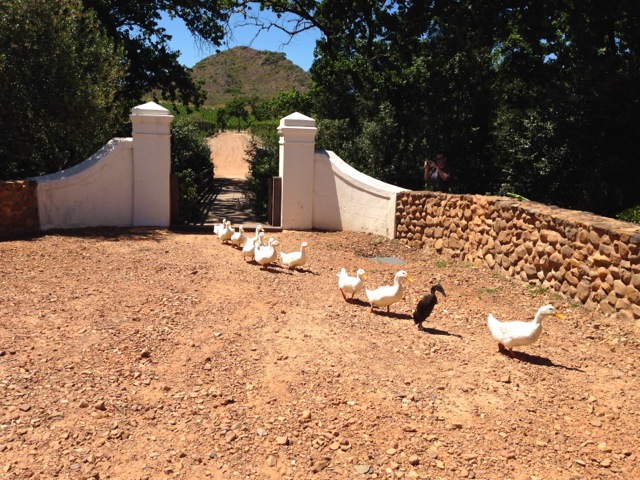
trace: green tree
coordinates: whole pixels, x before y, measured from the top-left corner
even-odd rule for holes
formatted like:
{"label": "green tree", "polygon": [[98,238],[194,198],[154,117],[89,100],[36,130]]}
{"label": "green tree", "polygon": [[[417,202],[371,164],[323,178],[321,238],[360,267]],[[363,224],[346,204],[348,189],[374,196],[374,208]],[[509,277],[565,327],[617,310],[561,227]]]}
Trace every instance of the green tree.
{"label": "green tree", "polygon": [[85,158],[106,142],[123,119],[124,108],[116,99],[120,81],[125,73],[122,51],[116,47],[90,12],[85,12],[76,0],[12,0],[0,3],[0,178],[12,179],[51,173],[72,166]]}
{"label": "green tree", "polygon": [[213,165],[211,161],[211,151],[204,135],[198,129],[197,125],[187,120],[178,120],[171,125],[171,170],[179,179],[179,205],[180,217],[184,220],[192,220],[196,218],[204,188],[211,185],[214,174]]}
{"label": "green tree", "polygon": [[180,51],[172,51],[168,43],[171,38],[158,24],[164,12],[172,18],[179,18],[183,20],[190,32],[203,42],[218,46],[222,43],[226,32],[226,26],[231,10],[236,2],[232,0],[133,0],[123,1],[101,0],[81,0],[87,9],[95,12],[99,20],[116,43],[124,48],[126,59],[130,66],[121,93],[130,105],[137,103],[146,95],[152,92],[158,92],[163,100],[178,101],[185,105],[202,105],[206,95],[200,84],[192,78],[190,70],[182,66],[178,60]]}
{"label": "green tree", "polygon": [[436,149],[446,149],[458,191],[474,193],[519,193],[529,198],[608,215],[640,203],[640,190],[636,187],[640,169],[637,159],[640,125],[640,10],[632,0],[618,2],[615,8],[596,0],[567,0],[526,3],[501,0],[422,1],[414,0],[274,0],[259,2],[282,16],[267,28],[279,28],[293,35],[312,27],[321,32],[311,70],[313,110],[324,129],[318,137],[354,166],[385,181],[415,189],[422,181],[419,164]]}
{"label": "green tree", "polygon": [[511,188],[530,198],[607,215],[613,215],[623,209],[640,204],[640,193],[636,187],[640,168],[636,158],[640,140],[637,134],[640,128],[640,71],[638,60],[640,49],[640,35],[636,29],[640,14],[634,2],[622,1],[613,8],[596,1],[567,2],[547,2],[510,9],[505,15],[508,20],[503,40],[497,47],[497,103],[496,153],[504,171],[502,189]]}
{"label": "green tree", "polygon": [[565,165],[573,183],[578,184],[578,198],[563,199],[573,207],[611,215],[623,209],[640,204],[640,191],[637,187],[637,180],[640,176],[640,164],[637,160],[637,153],[640,149],[640,35],[637,27],[640,23],[640,12],[635,1],[622,1],[614,8],[593,0],[582,2],[568,2],[555,24],[558,34],[553,43],[559,68],[558,81],[563,88],[559,111],[557,116],[558,136],[566,142],[571,162]]}
{"label": "green tree", "polygon": [[553,53],[551,40],[557,34],[552,20],[559,12],[552,12],[544,2],[529,6],[517,6],[503,12],[504,20],[497,45],[493,52],[496,80],[494,84],[496,113],[493,133],[495,162],[501,169],[494,174],[500,183],[493,190],[500,194],[517,193],[529,198],[547,202],[557,200],[564,181],[563,167],[567,162],[568,149],[559,138],[557,118],[554,112],[559,106],[563,88],[561,84],[552,80],[559,75],[558,63],[549,60]]}
{"label": "green tree", "polygon": [[487,174],[488,143],[493,112],[491,108],[491,55],[493,29],[485,27],[470,35],[470,27],[483,23],[492,24],[491,11],[479,4],[470,10],[472,2],[356,0],[293,1],[276,0],[261,3],[283,14],[297,15],[299,20],[289,31],[294,32],[315,27],[323,34],[316,45],[316,57],[310,72],[315,83],[310,95],[314,112],[320,120],[332,120],[349,129],[352,139],[345,143],[322,133],[322,138],[342,157],[357,168],[382,180],[410,188],[423,188],[421,163],[440,149],[446,149],[457,173],[458,184],[468,191],[486,188],[481,178]]}
{"label": "green tree", "polygon": [[292,113],[297,112],[307,115],[312,115],[311,104],[309,96],[292,88],[288,91],[284,91],[278,92],[275,96],[268,100],[258,103],[252,104],[252,111],[254,116],[258,121],[265,120],[280,119]]}
{"label": "green tree", "polygon": [[[348,149],[335,145],[336,152],[355,167],[382,180],[409,188],[423,188],[422,163],[440,149],[446,149],[454,167],[464,165],[456,175],[459,185],[468,180],[480,183],[481,166],[485,163],[485,146],[491,122],[490,59],[491,42],[479,33],[473,37],[459,35],[464,29],[457,16],[468,17],[470,12],[462,11],[457,2],[377,1],[348,2],[335,0],[322,2],[316,11],[316,20],[325,34],[316,45],[316,59],[311,69],[314,86],[312,93],[315,110],[321,119],[344,120],[356,140],[348,144]],[[485,12],[477,12],[474,19]]]}
{"label": "green tree", "polygon": [[224,109],[226,118],[228,119],[226,123],[229,124],[231,119],[234,119],[236,124],[237,129],[239,132],[244,124],[245,126],[249,118],[249,113],[247,109],[247,102],[243,99],[238,98],[234,98],[225,105]]}
{"label": "green tree", "polygon": [[249,164],[249,172],[246,185],[247,194],[251,207],[256,214],[260,216],[266,216],[268,207],[268,182],[270,178],[278,175],[279,161],[278,151],[279,149],[277,129],[277,122],[273,121],[252,126],[252,135],[249,144],[245,153],[247,161]]}

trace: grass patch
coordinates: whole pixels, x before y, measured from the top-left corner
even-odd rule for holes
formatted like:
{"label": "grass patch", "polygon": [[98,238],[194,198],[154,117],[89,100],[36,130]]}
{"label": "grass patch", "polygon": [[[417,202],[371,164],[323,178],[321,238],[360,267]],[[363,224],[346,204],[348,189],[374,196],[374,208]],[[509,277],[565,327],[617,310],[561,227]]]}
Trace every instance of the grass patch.
{"label": "grass patch", "polygon": [[381,244],[387,241],[388,239],[382,236],[377,235],[371,240],[371,244],[376,246]]}
{"label": "grass patch", "polygon": [[530,293],[535,295],[539,295],[547,293],[547,288],[543,287],[540,285],[529,284],[529,291]]}
{"label": "grass patch", "polygon": [[498,292],[499,289],[495,288],[487,287],[483,288],[481,288],[478,290],[479,294],[487,293],[488,294],[493,294],[497,292]]}

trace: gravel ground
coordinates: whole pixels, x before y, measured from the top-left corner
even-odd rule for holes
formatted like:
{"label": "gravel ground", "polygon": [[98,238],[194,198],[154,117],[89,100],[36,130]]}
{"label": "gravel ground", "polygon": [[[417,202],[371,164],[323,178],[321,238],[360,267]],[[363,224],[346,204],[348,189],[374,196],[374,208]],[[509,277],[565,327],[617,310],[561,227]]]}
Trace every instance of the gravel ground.
{"label": "gravel ground", "polygon": [[[353,479],[384,478],[569,479],[640,478],[639,453],[638,326],[586,310],[550,292],[438,255],[430,250],[417,251],[381,237],[359,233],[283,232],[276,235],[284,252],[296,250],[304,239],[309,243],[309,263],[295,272],[276,265],[266,270],[244,261],[240,252],[209,234],[189,234],[143,229],[64,231],[26,240],[0,242],[0,478],[147,479]],[[529,319],[545,303],[553,303],[567,318],[547,320],[542,338],[535,345],[519,348],[518,360],[500,353],[485,324],[489,311],[499,319]],[[341,267],[367,270],[369,288],[389,283],[399,267],[408,271],[414,282],[406,284],[405,298],[387,312],[370,313],[362,291],[351,301],[342,300],[335,277]],[[420,333],[410,316],[417,301],[438,280],[447,291]],[[391,257],[403,260],[402,265],[379,262],[371,257]]]}

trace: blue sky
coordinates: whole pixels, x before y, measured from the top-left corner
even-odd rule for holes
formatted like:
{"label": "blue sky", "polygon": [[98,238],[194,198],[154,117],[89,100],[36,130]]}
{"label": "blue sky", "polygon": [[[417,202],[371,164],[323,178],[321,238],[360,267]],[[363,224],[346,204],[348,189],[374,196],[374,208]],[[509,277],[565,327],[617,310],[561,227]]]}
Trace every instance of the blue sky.
{"label": "blue sky", "polygon": [[[266,50],[284,53],[289,60],[300,67],[305,71],[309,70],[313,60],[313,53],[318,36],[317,32],[307,32],[297,35],[287,46],[288,37],[282,33],[274,29],[266,32],[262,30],[254,40],[254,38],[259,29],[250,26],[234,27],[233,38],[228,40],[228,45],[221,46],[220,50],[238,46],[248,46],[257,50]],[[172,49],[181,51],[179,59],[184,66],[191,67],[201,60],[216,53],[215,48],[202,45],[194,38],[180,19],[171,20],[166,14],[159,25],[166,29],[167,33],[173,37],[170,43]]]}

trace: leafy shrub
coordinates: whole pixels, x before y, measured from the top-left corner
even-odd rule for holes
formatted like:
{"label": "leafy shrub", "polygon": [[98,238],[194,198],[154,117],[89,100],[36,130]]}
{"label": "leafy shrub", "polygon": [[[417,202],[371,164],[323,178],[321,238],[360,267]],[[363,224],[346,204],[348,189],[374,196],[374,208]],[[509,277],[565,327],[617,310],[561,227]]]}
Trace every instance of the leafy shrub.
{"label": "leafy shrub", "polygon": [[165,102],[160,105],[169,110],[175,119],[174,123],[185,121],[193,123],[203,136],[212,136],[225,127],[219,124],[218,119],[220,109],[201,107],[195,109],[188,107]]}
{"label": "leafy shrub", "polygon": [[94,15],[84,9],[81,2],[73,0],[59,0],[55,2],[33,1],[0,2],[0,179],[15,179],[52,173],[72,166],[84,160],[108,141],[125,122],[127,108],[118,100],[123,79],[126,75],[127,65],[123,63],[123,52],[102,29]]}
{"label": "leafy shrub", "polygon": [[640,205],[632,207],[621,212],[616,215],[616,218],[620,220],[638,224],[640,224]]}
{"label": "leafy shrub", "polygon": [[278,175],[279,163],[279,154],[277,129],[278,121],[274,121],[254,123],[251,127],[252,138],[245,153],[249,164],[249,173],[246,184],[246,193],[252,208],[257,215],[265,215],[268,207],[268,179]]}
{"label": "leafy shrub", "polygon": [[211,158],[211,152],[204,135],[193,122],[186,120],[180,120],[173,123],[171,130],[171,170],[179,179],[179,209],[181,219],[185,221],[192,220],[198,212],[201,198],[210,184],[214,174]]}

